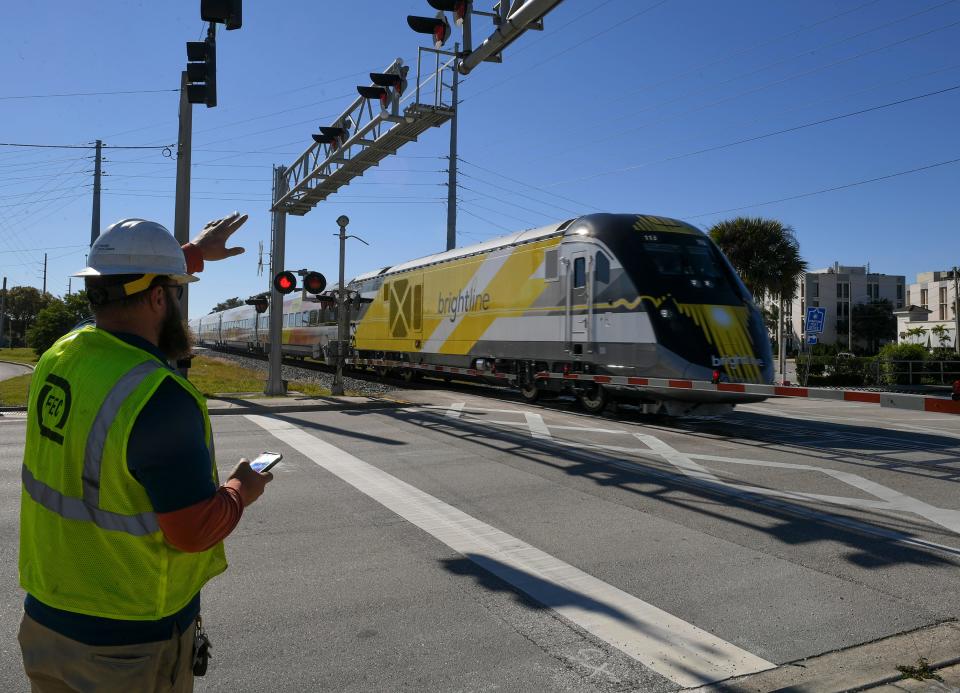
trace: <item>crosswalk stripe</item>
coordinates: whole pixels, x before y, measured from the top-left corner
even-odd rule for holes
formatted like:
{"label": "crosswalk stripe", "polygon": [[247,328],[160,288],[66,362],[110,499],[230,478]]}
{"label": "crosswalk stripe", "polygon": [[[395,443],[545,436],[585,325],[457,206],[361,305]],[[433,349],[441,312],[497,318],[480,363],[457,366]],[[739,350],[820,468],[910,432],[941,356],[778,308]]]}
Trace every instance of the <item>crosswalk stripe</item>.
{"label": "crosswalk stripe", "polygon": [[664,677],[686,688],[772,668],[776,665],[765,660],[605,582],[451,506],[289,422],[266,416],[246,415],[249,419],[323,468],[492,573]]}

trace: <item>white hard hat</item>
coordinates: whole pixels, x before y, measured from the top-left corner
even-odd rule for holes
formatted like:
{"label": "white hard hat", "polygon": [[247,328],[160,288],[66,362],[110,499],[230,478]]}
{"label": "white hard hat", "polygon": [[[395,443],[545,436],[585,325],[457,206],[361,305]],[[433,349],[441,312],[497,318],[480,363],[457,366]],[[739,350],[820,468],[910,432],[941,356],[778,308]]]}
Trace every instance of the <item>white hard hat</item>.
{"label": "white hard hat", "polygon": [[138,274],[149,275],[166,275],[178,283],[196,282],[197,278],[186,273],[186,262],[181,247],[172,234],[160,223],[133,218],[118,221],[111,225],[100,235],[92,246],[87,259],[88,266],[71,276],[86,277]]}

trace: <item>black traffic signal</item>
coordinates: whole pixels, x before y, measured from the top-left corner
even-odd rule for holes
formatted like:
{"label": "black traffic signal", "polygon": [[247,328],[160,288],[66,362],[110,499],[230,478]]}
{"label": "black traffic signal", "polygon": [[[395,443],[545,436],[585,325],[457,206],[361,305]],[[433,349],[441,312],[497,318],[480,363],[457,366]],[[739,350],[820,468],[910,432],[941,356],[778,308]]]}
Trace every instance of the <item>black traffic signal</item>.
{"label": "black traffic signal", "polygon": [[224,23],[227,30],[232,30],[241,28],[242,24],[242,0],[201,0],[201,17],[204,22]]}
{"label": "black traffic signal", "polygon": [[320,134],[313,134],[312,137],[317,144],[327,144],[337,146],[345,142],[348,137],[349,133],[345,128],[339,127],[329,127],[319,126]]}
{"label": "black traffic signal", "polygon": [[432,35],[434,42],[434,46],[437,50],[444,44],[449,37],[451,30],[444,13],[440,11],[435,18],[431,18],[418,16],[407,16],[408,25],[416,32]]}
{"label": "black traffic signal", "polygon": [[289,294],[296,290],[297,286],[297,282],[296,277],[293,272],[287,271],[282,271],[275,276],[273,282],[273,286],[280,294],[285,295]]}
{"label": "black traffic signal", "polygon": [[204,103],[209,108],[216,106],[217,101],[216,88],[216,52],[215,41],[210,36],[203,42],[186,42],[188,63],[187,68],[187,94],[189,103]]}
{"label": "black traffic signal", "polygon": [[260,314],[265,313],[269,307],[269,302],[267,296],[256,296],[246,300],[244,304],[254,306],[257,313]]}
{"label": "black traffic signal", "polygon": [[455,21],[455,24],[459,26],[463,24],[466,15],[469,9],[467,0],[427,0],[429,5],[435,9],[441,11],[448,11],[452,13]]}
{"label": "black traffic signal", "polygon": [[321,293],[326,288],[327,282],[325,278],[320,272],[310,271],[303,276],[303,292],[315,295]]}
{"label": "black traffic signal", "polygon": [[405,75],[407,68],[403,67],[401,73],[370,73],[370,78],[375,86],[357,86],[358,93],[363,97],[369,99],[379,99],[382,109],[387,109],[392,99],[402,94],[407,85]]}

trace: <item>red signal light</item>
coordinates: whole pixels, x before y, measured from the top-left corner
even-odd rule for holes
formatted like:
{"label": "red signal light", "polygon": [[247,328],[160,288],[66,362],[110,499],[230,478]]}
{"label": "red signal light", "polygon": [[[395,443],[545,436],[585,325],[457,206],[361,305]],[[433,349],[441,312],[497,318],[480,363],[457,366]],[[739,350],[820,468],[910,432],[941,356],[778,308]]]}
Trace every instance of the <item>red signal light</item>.
{"label": "red signal light", "polygon": [[277,274],[274,279],[273,284],[274,288],[280,293],[285,295],[293,292],[296,288],[296,277],[292,272],[284,271]]}
{"label": "red signal light", "polygon": [[327,282],[325,278],[321,273],[315,272],[308,272],[304,277],[304,289],[307,293],[314,294],[318,294],[326,288]]}
{"label": "red signal light", "polygon": [[712,377],[711,381],[713,384],[717,384],[720,382],[721,374],[720,370],[716,369],[712,371]]}

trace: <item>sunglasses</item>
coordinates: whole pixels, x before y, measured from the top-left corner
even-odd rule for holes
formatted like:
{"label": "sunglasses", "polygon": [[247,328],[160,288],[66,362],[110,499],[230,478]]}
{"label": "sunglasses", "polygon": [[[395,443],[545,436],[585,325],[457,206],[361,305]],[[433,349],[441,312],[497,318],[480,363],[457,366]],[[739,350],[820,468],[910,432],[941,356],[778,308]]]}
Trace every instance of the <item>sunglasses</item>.
{"label": "sunglasses", "polygon": [[182,299],[184,288],[184,286],[179,284],[159,284],[159,285],[167,288],[171,288],[175,289],[176,297],[178,301]]}

